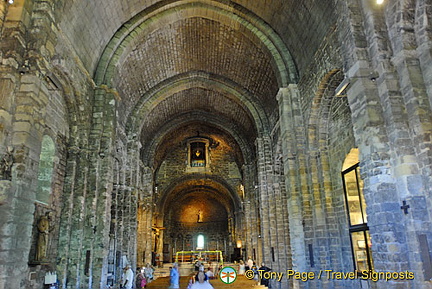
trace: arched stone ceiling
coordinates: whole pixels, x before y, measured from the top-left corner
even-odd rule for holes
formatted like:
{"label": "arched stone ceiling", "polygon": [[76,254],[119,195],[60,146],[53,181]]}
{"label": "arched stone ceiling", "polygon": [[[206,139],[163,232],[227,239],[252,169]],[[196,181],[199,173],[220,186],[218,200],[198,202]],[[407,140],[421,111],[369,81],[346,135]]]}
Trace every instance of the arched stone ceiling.
{"label": "arched stone ceiling", "polygon": [[[95,71],[100,57],[104,49],[117,30],[130,19],[146,9],[165,6],[180,2],[197,2],[199,1],[155,0],[130,0],[126,1],[116,0],[75,0],[73,1],[57,1],[57,11],[61,18],[60,27],[62,31],[75,46],[79,56],[90,73]],[[312,58],[319,44],[335,21],[334,10],[335,1],[329,0],[242,0],[235,0],[231,1],[223,0],[214,1],[209,0],[198,2],[219,3],[232,7],[233,12],[239,5],[260,18],[275,30],[288,48],[296,62],[300,72]],[[180,16],[183,11],[177,11]]]}
{"label": "arched stone ceiling", "polygon": [[228,209],[221,202],[224,196],[220,196],[219,194],[206,190],[197,189],[196,191],[189,191],[182,194],[177,198],[168,206],[169,212],[165,212],[165,216],[169,218],[174,226],[180,223],[183,225],[188,225],[192,227],[197,224],[197,213],[200,209],[203,212],[202,217],[202,222],[207,223],[223,223],[226,227],[228,224]]}
{"label": "arched stone ceiling", "polygon": [[178,126],[174,124],[169,126],[169,130],[160,133],[162,139],[152,139],[153,143],[144,143],[143,148],[143,156],[144,162],[152,161],[151,165],[155,168],[158,168],[168,152],[169,153],[173,147],[180,145],[186,147],[185,140],[189,138],[199,136],[208,138],[219,144],[218,147],[227,153],[233,155],[234,158],[239,166],[245,162],[243,154],[253,149],[245,141],[243,144],[239,143],[232,135],[232,134],[214,125],[211,125],[201,119],[191,120],[187,122],[180,122]]}
{"label": "arched stone ceiling", "polygon": [[156,207],[160,209],[162,213],[170,209],[173,203],[177,203],[191,194],[195,194],[197,191],[217,199],[225,207],[228,213],[240,208],[241,204],[239,197],[223,182],[217,179],[199,175],[195,175],[184,179],[177,180],[165,191],[161,193]]}
{"label": "arched stone ceiling", "polygon": [[[173,94],[168,97],[156,105],[142,120],[143,126],[141,131],[142,143],[146,143],[149,136],[154,136],[161,126],[169,120],[174,119],[183,114],[194,112],[201,112],[208,115],[215,115],[226,120],[228,122],[235,122],[246,135],[256,136],[256,129],[252,118],[247,110],[239,104],[216,91],[198,87],[193,87]],[[205,118],[200,120],[204,122]]]}
{"label": "arched stone ceiling", "polygon": [[[166,134],[171,131],[168,126],[185,115],[206,116],[201,121],[208,126],[221,128],[222,124],[235,124],[235,128],[226,129],[239,147],[253,152],[253,148],[246,148],[241,144],[245,139],[251,146],[259,133],[271,130],[275,123],[278,113],[276,95],[279,88],[298,81],[298,67],[306,67],[324,37],[333,24],[333,0],[254,0],[132,0],[128,1],[112,0],[76,0],[58,2],[56,11],[61,14],[60,30],[73,45],[84,65],[94,77],[97,85],[106,84],[118,91],[118,102],[119,122],[141,136],[141,141],[144,145],[155,143],[155,135],[159,134],[159,140],[169,143],[160,132],[163,127]],[[186,78],[184,83],[171,87],[177,76],[202,73],[212,79],[212,84]],[[154,161],[159,162],[156,154]]]}
{"label": "arched stone ceiling", "polygon": [[127,103],[126,107],[133,107],[144,93],[161,82],[177,75],[192,71],[203,71],[210,74],[223,76],[246,90],[260,100],[268,115],[272,113],[277,104],[275,96],[278,90],[278,85],[272,64],[272,59],[268,52],[263,45],[256,45],[257,39],[249,40],[245,31],[224,25],[213,20],[194,17],[196,18],[187,18],[162,27],[149,35],[144,35],[133,40],[138,44],[132,48],[130,52],[125,51],[118,64],[118,69],[113,84]]}

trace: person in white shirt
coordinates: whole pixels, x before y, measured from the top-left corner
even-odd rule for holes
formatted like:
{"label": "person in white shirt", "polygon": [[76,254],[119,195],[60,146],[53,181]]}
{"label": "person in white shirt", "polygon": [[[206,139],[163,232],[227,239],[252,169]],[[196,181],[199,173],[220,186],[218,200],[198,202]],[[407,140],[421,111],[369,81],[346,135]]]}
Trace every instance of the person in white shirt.
{"label": "person in white shirt", "polygon": [[254,263],[251,257],[249,257],[247,261],[247,266],[249,270],[251,270],[254,264]]}
{"label": "person in white shirt", "polygon": [[124,270],[122,278],[122,287],[126,289],[132,289],[133,285],[133,278],[134,280],[133,272],[129,265],[126,265],[124,269]]}
{"label": "person in white shirt", "polygon": [[205,274],[207,275],[208,279],[214,279],[215,277],[214,273],[213,272],[211,267],[210,266]]}

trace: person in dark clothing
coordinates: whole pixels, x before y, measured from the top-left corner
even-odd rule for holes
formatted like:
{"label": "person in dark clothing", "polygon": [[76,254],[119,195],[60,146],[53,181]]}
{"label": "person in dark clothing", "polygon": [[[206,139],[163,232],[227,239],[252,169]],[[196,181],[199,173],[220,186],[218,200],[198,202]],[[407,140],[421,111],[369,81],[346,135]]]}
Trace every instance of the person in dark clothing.
{"label": "person in dark clothing", "polygon": [[260,272],[260,276],[262,276],[261,281],[260,279],[260,284],[265,286],[268,287],[269,285],[269,279],[264,278],[264,273],[267,272],[271,271],[271,268],[267,267],[264,263],[262,263],[260,269],[259,267]]}

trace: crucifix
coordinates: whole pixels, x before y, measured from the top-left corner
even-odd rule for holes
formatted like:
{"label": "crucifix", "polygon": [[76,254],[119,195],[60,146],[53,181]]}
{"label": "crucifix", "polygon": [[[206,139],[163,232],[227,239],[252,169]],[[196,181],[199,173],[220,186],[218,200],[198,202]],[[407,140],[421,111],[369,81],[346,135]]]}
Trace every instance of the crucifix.
{"label": "crucifix", "polygon": [[410,208],[409,204],[408,206],[405,200],[402,202],[404,204],[400,207],[404,212],[404,214],[408,214],[408,209]]}

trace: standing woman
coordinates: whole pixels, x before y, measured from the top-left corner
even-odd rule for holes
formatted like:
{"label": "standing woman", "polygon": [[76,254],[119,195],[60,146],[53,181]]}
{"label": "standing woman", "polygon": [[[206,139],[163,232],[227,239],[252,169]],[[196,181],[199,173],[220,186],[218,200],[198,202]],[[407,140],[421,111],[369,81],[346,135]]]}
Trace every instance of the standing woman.
{"label": "standing woman", "polygon": [[240,275],[244,275],[245,271],[245,268],[246,266],[243,260],[240,260],[239,263],[239,267],[238,274]]}
{"label": "standing woman", "polygon": [[179,285],[179,275],[178,264],[176,263],[174,263],[172,268],[170,272],[170,287],[168,288],[176,289],[180,288]]}
{"label": "standing woman", "polygon": [[151,282],[154,278],[153,273],[154,273],[154,269],[152,265],[149,263],[147,263],[145,268],[144,269],[144,275],[146,279],[146,282],[147,284]]}
{"label": "standing woman", "polygon": [[137,271],[136,284],[136,288],[139,289],[143,289],[145,288],[147,283],[146,281],[146,277],[144,275],[144,269],[142,269],[138,268]]}

